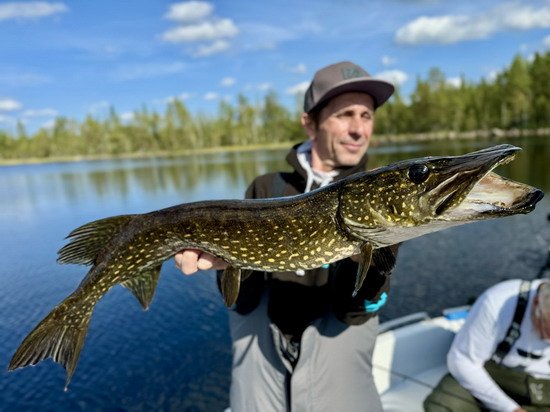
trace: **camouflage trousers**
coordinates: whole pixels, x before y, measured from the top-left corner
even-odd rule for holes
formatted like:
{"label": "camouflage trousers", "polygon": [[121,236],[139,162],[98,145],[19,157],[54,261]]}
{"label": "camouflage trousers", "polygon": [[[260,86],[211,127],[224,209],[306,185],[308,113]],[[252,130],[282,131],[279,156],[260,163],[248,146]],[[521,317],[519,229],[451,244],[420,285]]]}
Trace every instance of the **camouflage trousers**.
{"label": "camouflage trousers", "polygon": [[[491,360],[484,365],[487,371],[504,392],[529,412],[550,412],[550,380],[536,379],[523,372],[510,369],[499,365]],[[441,380],[433,391],[424,402],[424,409],[428,412],[475,412],[488,410],[453,378],[451,374],[446,374]]]}

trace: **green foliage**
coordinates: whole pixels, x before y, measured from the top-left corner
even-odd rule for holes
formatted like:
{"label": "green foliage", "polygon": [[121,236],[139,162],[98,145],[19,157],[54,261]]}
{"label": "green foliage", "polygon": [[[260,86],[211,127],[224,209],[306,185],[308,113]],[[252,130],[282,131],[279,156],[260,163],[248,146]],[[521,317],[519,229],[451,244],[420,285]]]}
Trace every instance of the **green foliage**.
{"label": "green foliage", "polygon": [[[300,111],[290,110],[281,104],[275,92],[269,92],[260,103],[253,104],[243,95],[239,95],[235,105],[221,100],[216,115],[191,114],[183,102],[177,99],[168,103],[164,113],[152,112],[145,107],[135,111],[130,119],[122,119],[112,107],[106,119],[97,119],[88,115],[81,123],[61,116],[55,120],[52,127],[40,129],[30,136],[23,123],[18,122],[15,133],[0,131],[0,159],[11,159],[90,156],[113,156],[127,154],[171,153],[186,150],[215,147],[240,146],[296,141],[305,137],[300,124]],[[491,81],[481,80],[477,85],[462,78],[459,85],[451,84],[439,68],[430,69],[426,79],[418,78],[409,102],[404,99],[399,91],[376,113],[376,131],[378,135],[385,134],[394,135],[433,132],[466,132],[476,130],[521,128],[550,128],[550,52],[535,55],[530,62],[517,55],[509,66]]]}

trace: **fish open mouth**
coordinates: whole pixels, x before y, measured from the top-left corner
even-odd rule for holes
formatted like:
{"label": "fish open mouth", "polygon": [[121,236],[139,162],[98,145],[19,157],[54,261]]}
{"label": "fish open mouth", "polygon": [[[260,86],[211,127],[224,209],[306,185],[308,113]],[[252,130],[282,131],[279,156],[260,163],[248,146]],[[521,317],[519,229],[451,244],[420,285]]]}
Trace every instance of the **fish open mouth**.
{"label": "fish open mouth", "polygon": [[505,216],[520,213],[530,213],[535,207],[536,203],[542,199],[544,195],[542,191],[500,176],[494,172],[490,172],[475,184],[465,199],[455,208],[450,210],[449,214],[454,217],[464,217],[471,218],[478,214],[480,218],[485,215]]}
{"label": "fish open mouth", "polygon": [[503,177],[493,172],[496,167],[511,162],[519,148],[509,145],[502,145],[497,147],[476,152],[480,155],[473,159],[474,167],[465,168],[464,171],[455,173],[440,185],[440,194],[447,192],[436,206],[436,215],[446,220],[468,220],[485,219],[491,215],[498,217],[522,213],[530,213],[535,207],[536,203],[543,198],[544,193],[536,188]]}

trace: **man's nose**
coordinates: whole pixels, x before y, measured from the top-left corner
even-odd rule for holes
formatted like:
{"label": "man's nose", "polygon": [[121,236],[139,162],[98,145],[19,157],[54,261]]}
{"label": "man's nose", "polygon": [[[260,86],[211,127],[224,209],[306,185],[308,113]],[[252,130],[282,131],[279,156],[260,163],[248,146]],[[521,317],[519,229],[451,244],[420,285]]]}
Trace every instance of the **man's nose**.
{"label": "man's nose", "polygon": [[350,120],[348,128],[349,134],[353,136],[360,137],[363,135],[364,131],[364,126],[363,121],[360,117],[356,116],[355,116],[350,119]]}

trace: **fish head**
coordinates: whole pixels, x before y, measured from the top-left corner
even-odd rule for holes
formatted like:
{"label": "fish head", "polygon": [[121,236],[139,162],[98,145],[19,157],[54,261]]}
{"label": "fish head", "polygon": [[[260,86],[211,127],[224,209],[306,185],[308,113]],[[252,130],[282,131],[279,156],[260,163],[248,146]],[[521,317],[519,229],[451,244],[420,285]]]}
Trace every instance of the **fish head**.
{"label": "fish head", "polygon": [[492,170],[498,166],[512,161],[520,148],[510,145],[500,145],[459,156],[426,157],[399,162],[367,172],[353,179],[343,186],[340,199],[340,217],[349,233],[363,239],[374,240],[382,245],[395,243],[449,227],[480,220],[531,212],[544,193],[530,186],[497,175]]}

